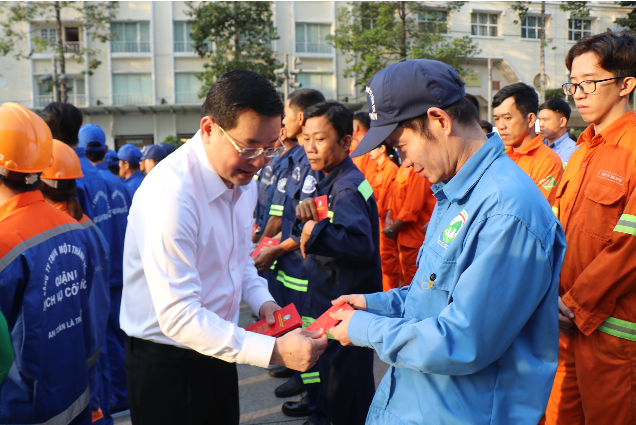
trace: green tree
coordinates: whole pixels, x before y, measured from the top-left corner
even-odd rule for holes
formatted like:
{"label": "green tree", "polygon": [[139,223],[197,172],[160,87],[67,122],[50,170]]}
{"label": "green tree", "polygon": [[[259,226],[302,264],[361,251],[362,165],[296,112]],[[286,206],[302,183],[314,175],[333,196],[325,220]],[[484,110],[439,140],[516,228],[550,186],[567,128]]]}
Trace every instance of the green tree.
{"label": "green tree", "polygon": [[389,1],[379,2],[352,2],[338,10],[335,34],[327,37],[328,41],[343,53],[349,53],[346,61],[348,66],[344,71],[344,77],[354,77],[358,86],[364,86],[373,75],[383,68],[402,59],[420,58],[439,60],[455,68],[461,75],[466,71],[463,66],[467,58],[481,52],[478,46],[470,37],[453,38],[443,35],[448,33],[447,22],[448,14],[462,7],[464,2],[450,2],[441,8],[431,8],[419,2]]}
{"label": "green tree", "polygon": [[225,73],[233,70],[248,69],[259,74],[271,81],[275,81],[274,70],[283,65],[275,59],[275,53],[272,48],[272,41],[277,40],[278,36],[272,20],[272,3],[250,1],[246,2],[216,1],[214,2],[202,2],[196,5],[189,2],[187,15],[192,19],[192,32],[191,37],[195,45],[195,49],[201,58],[209,58],[210,62],[204,64],[205,71],[199,77],[203,84],[199,95],[204,96],[216,79]]}
{"label": "green tree", "polygon": [[[78,35],[85,30],[87,36],[92,40],[104,43],[112,38],[110,31],[110,22],[115,16],[118,6],[117,2],[78,2],[62,1],[44,2],[31,1],[29,2],[9,2],[0,4],[0,54],[5,56],[13,52],[16,59],[29,59],[34,53],[49,50],[54,51],[60,67],[59,75],[66,74],[66,59],[67,55],[78,63],[83,63],[86,54],[89,59],[88,63],[89,75],[102,63],[94,57],[101,52],[97,49],[84,48],[80,45],[69,45],[64,41],[62,32],[63,24],[61,17],[63,13],[76,13],[82,18],[77,25]],[[26,43],[32,24],[43,25],[50,22],[55,22],[56,36],[44,38],[37,33],[31,37],[32,46]],[[67,88],[64,81],[60,81],[60,101],[67,102]]]}
{"label": "green tree", "polygon": [[178,136],[170,135],[169,135],[164,138],[163,143],[166,143],[174,146],[178,148],[184,144]]}
{"label": "green tree", "polygon": [[578,17],[589,17],[590,11],[587,5],[587,1],[562,1],[559,8],[563,11],[567,11],[571,12],[571,16]]}
{"label": "green tree", "polygon": [[632,11],[628,13],[626,17],[624,18],[617,19],[617,24],[623,27],[628,28],[633,31],[636,31],[636,1],[619,1],[619,5],[623,7],[632,7]]}

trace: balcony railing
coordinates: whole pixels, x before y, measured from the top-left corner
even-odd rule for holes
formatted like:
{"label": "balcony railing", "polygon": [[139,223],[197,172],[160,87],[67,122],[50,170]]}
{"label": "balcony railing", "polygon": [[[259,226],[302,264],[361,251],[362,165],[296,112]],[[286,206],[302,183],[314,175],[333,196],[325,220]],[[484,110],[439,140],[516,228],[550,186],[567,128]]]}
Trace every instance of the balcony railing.
{"label": "balcony railing", "polygon": [[[64,42],[63,47],[65,53],[81,53],[81,44],[78,40],[78,42]],[[57,50],[57,46],[53,46],[49,45],[44,48],[37,48],[34,44],[33,47],[37,53],[53,53]]]}
{"label": "balcony railing", "polygon": [[195,48],[194,47],[195,43],[192,41],[175,41],[174,44],[174,52],[176,53],[189,52],[195,52]]}
{"label": "balcony railing", "polygon": [[152,104],[152,95],[148,94],[114,94],[113,99],[114,105],[147,105]]}
{"label": "balcony railing", "polygon": [[179,104],[198,104],[202,102],[202,100],[196,92],[183,92],[181,93],[177,92],[176,94],[175,92],[176,99],[176,103]]}
{"label": "balcony railing", "polygon": [[151,53],[150,42],[111,42],[111,53]]}
{"label": "balcony railing", "polygon": [[[82,94],[76,95],[67,95],[67,102],[76,106],[87,106],[86,100],[86,96]],[[53,97],[52,93],[47,95],[40,95],[35,97],[36,107],[46,107],[49,103],[53,102]]]}
{"label": "balcony railing", "polygon": [[311,42],[296,43],[296,51],[300,53],[306,53],[327,54],[332,54],[333,50],[332,46],[326,43]]}

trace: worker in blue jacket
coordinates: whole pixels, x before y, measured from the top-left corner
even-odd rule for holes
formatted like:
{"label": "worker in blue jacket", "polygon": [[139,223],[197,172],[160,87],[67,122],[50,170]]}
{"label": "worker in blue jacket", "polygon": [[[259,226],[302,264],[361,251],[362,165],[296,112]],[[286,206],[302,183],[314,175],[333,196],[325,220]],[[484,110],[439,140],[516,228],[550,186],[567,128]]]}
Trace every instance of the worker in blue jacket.
{"label": "worker in blue jacket", "polygon": [[106,183],[112,215],[112,227],[109,262],[110,266],[110,307],[107,331],[108,356],[110,369],[110,387],[111,391],[110,404],[111,413],[128,409],[125,366],[125,344],[127,337],[120,327],[119,317],[123,286],[123,251],[128,213],[132,200],[126,184],[113,175],[108,169],[104,160],[106,153],[111,152],[106,145],[105,133],[100,127],[94,124],[88,124],[81,127],[79,133],[79,147],[86,149],[86,156],[91,163],[98,171]]}
{"label": "worker in blue jacket", "polygon": [[127,185],[132,196],[132,198],[144,179],[144,176],[140,170],[140,163],[142,155],[140,149],[135,146],[127,143],[126,145],[122,146],[117,153],[119,160],[119,174],[121,178]]}
{"label": "worker in blue jacket", "polygon": [[[306,122],[303,131],[304,145],[311,168],[316,171],[324,172],[327,176],[317,184],[315,196],[326,196],[329,210],[328,217],[319,221],[314,199],[308,198],[297,207],[297,220],[293,237],[299,242],[302,253],[307,258],[310,304],[308,313],[312,319],[316,319],[332,306],[331,300],[350,293],[371,293],[382,290],[382,280],[379,245],[378,211],[371,186],[350,158],[349,153],[353,130],[353,113],[339,102],[329,101],[313,106],[305,111]],[[345,347],[336,341],[330,341],[318,364],[321,387],[317,404],[310,417],[310,424],[356,425],[363,424],[374,393],[373,362],[373,351],[359,347]]]}
{"label": "worker in blue jacket", "polygon": [[400,149],[405,158],[403,165],[429,179],[437,202],[417,259],[418,269],[410,286],[385,293],[342,296],[334,304],[350,303],[359,311],[334,314],[334,318],[343,321],[330,332],[343,344],[374,348],[381,359],[391,366],[378,388],[367,417],[367,424],[537,424],[545,410],[556,371],[558,351],[558,279],[566,247],[564,231],[534,182],[503,153],[503,143],[498,135],[480,132],[478,111],[465,98],[463,83],[452,68],[440,62],[428,60],[407,60],[384,68],[369,81],[366,90],[372,126],[353,154],[360,155],[376,147],[384,140]]}
{"label": "worker in blue jacket", "polygon": [[109,149],[106,153],[104,157],[104,163],[109,171],[114,175],[121,181],[123,181],[119,177],[119,159],[115,151]]}

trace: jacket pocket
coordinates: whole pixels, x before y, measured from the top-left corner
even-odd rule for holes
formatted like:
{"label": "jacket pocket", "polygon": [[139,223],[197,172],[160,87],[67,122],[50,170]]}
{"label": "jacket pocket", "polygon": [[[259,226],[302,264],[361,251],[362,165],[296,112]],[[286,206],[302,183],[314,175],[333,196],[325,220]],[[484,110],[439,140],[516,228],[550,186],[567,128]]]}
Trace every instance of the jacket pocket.
{"label": "jacket pocket", "polygon": [[593,180],[589,182],[584,191],[585,197],[585,211],[584,216],[585,220],[582,226],[582,230],[587,234],[593,237],[606,241],[610,241],[612,236],[612,232],[620,216],[622,209],[623,199],[626,193],[625,188],[614,183],[606,183],[597,180]]}

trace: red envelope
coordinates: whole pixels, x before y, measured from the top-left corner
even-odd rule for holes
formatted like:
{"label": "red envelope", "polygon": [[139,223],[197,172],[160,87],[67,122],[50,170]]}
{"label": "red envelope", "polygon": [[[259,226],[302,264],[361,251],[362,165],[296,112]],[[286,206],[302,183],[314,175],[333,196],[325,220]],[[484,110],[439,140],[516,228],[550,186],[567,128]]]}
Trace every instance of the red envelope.
{"label": "red envelope", "polygon": [[338,306],[333,306],[324,313],[315,321],[311,325],[306,328],[306,330],[311,331],[317,331],[322,328],[323,330],[323,334],[339,323],[339,320],[333,319],[332,314],[336,312],[350,310],[355,310],[352,306],[346,303]]}
{"label": "red envelope", "polygon": [[263,238],[260,243],[256,248],[251,255],[252,258],[256,258],[256,257],[265,246],[273,247],[279,245],[280,241],[272,239],[268,237],[263,237]]}
{"label": "red envelope", "polygon": [[328,204],[328,197],[327,195],[323,195],[314,199],[314,202],[317,210],[318,216],[318,221],[320,221],[328,217],[328,211],[329,213]]}
{"label": "red envelope", "polygon": [[302,324],[302,320],[294,304],[293,303],[273,313],[276,321],[275,324],[270,326],[265,319],[263,319],[245,328],[245,330],[270,336],[277,337],[301,326]]}

